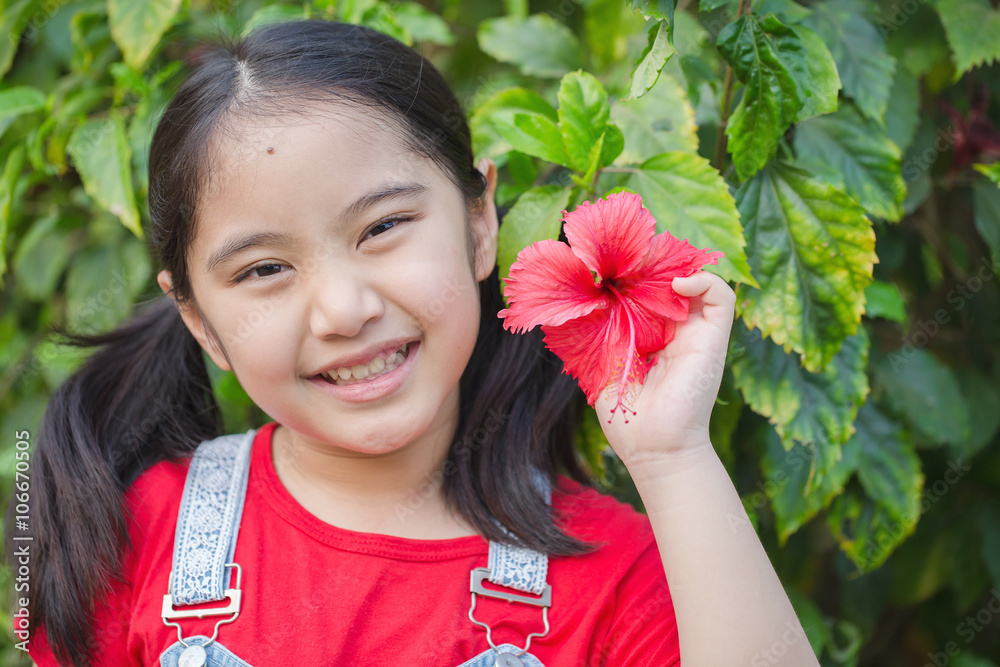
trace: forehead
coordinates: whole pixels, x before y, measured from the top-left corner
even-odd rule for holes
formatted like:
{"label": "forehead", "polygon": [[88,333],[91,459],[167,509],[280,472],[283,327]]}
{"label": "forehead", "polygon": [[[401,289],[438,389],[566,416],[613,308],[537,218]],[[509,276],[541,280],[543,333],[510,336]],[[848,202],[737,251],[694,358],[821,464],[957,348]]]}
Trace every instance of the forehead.
{"label": "forehead", "polygon": [[320,211],[329,217],[335,217],[359,195],[380,184],[395,182],[415,182],[427,186],[434,195],[460,197],[458,189],[433,161],[414,152],[405,143],[406,129],[377,110],[338,103],[315,105],[299,113],[256,118],[225,120],[209,147],[192,249],[203,244],[199,242],[222,234],[234,224],[242,224],[249,220],[310,217]]}

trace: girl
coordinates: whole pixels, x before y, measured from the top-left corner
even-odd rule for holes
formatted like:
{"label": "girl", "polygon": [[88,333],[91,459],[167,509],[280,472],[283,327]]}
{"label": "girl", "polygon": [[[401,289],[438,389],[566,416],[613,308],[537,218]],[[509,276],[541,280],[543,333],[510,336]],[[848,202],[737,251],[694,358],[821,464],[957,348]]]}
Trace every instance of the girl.
{"label": "girl", "polygon": [[[609,421],[609,400],[596,403],[607,437],[636,482],[649,517],[591,489],[572,447],[584,397],[536,332],[521,337],[503,331],[497,269],[496,167],[488,160],[474,166],[464,113],[439,73],[417,53],[385,35],[353,25],[310,20],[264,27],[234,46],[203,52],[160,122],[151,145],[149,191],[152,239],[163,267],[157,281],[165,293],[116,332],[75,341],[102,348],[56,392],[46,412],[36,455],[36,560],[32,565],[30,654],[38,665],[502,665],[561,666],[818,664],[707,433],[733,315],[734,294],[721,279],[703,272],[673,285],[692,300],[692,312],[647,378],[629,422]],[[273,420],[245,434],[223,436],[201,351],[236,376],[252,400]]]}

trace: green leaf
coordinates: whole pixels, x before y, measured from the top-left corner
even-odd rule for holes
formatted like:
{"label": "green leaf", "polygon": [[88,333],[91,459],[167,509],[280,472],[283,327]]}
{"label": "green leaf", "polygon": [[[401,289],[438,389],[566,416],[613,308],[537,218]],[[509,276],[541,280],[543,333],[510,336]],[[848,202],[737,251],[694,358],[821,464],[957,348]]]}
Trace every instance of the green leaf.
{"label": "green leaf", "polygon": [[886,509],[869,498],[856,488],[849,487],[844,493],[836,497],[827,511],[827,523],[841,549],[862,572],[870,571],[880,566],[915,528],[915,523],[905,523],[893,518]]}
{"label": "green leaf", "polygon": [[858,414],[856,426],[859,447],[858,478],[868,497],[886,509],[887,513],[895,519],[908,523],[915,523],[919,515],[920,497],[924,479],[919,458],[915,452],[912,440],[908,438],[901,427],[868,403]]}
{"label": "green leaf", "polygon": [[568,159],[563,148],[562,136],[557,124],[559,119],[557,112],[549,103],[537,94],[524,88],[510,88],[496,94],[477,108],[469,121],[474,140],[475,153],[478,159],[485,157],[494,157],[513,149],[560,164],[568,164]]}
{"label": "green leaf", "polygon": [[652,17],[662,21],[666,21],[672,25],[675,8],[677,3],[676,0],[628,0],[630,8],[635,12],[641,13],[646,18]]}
{"label": "green leaf", "polygon": [[20,0],[9,4],[5,3],[0,14],[0,79],[10,69],[15,53],[20,42],[21,34],[28,24],[22,18],[25,12],[35,4],[33,0]]}
{"label": "green leaf", "polygon": [[1000,162],[990,164],[979,164],[973,165],[975,169],[989,178],[1000,188]]}
{"label": "green leaf", "polygon": [[[938,361],[932,354],[908,342],[903,348],[892,352],[887,356],[877,356],[873,371],[873,377],[887,404],[906,419],[914,428],[935,443],[963,445],[972,437],[968,409],[962,398],[962,392],[952,369]],[[910,338],[916,340],[915,334],[911,333]],[[931,320],[931,325],[941,326]]]}
{"label": "green leaf", "polygon": [[72,249],[68,235],[56,228],[59,220],[58,216],[54,214],[37,220],[30,228],[21,240],[13,259],[13,267],[18,279],[17,284],[32,300],[41,301],[49,299],[65,269]]}
{"label": "green leaf", "polygon": [[749,261],[762,287],[737,286],[737,308],[750,327],[757,327],[787,351],[793,349],[803,355],[805,369],[817,373],[839,352],[843,340],[855,333],[864,309],[864,290],[871,281],[873,264],[878,261],[874,251],[875,233],[863,210],[849,197],[831,186],[788,164],[775,161],[737,190],[736,199],[747,239]]}
{"label": "green leaf", "polygon": [[158,44],[180,8],[182,0],[145,0],[141,3],[130,0],[108,0],[108,18],[112,37],[121,50],[127,63],[135,70],[141,70]]}
{"label": "green leaf", "polygon": [[409,1],[392,6],[392,13],[397,23],[410,33],[413,39],[419,42],[428,42],[447,46],[454,44],[455,38],[448,25],[440,16],[428,10],[418,3]]}
{"label": "green leaf", "polygon": [[124,260],[124,248],[118,246],[102,245],[75,252],[70,262],[66,283],[67,315],[73,329],[88,332],[104,331],[113,328],[129,314],[135,277]]}
{"label": "green leaf", "polygon": [[954,78],[955,82],[966,72],[974,67],[984,65],[1000,59],[1000,41],[997,37],[1000,33],[1000,12],[987,0],[938,0],[935,5],[943,25],[953,54],[956,67]]}
{"label": "green leaf", "polygon": [[733,446],[733,437],[743,411],[744,403],[739,392],[734,386],[732,375],[727,369],[724,373],[720,386],[720,390],[711,414],[709,428],[710,441],[728,470],[733,474],[735,463],[735,454]]}
{"label": "green leaf", "polygon": [[997,663],[981,656],[972,653],[966,652],[954,656],[954,660],[950,663],[950,667],[997,667]]}
{"label": "green leaf", "polygon": [[131,153],[125,134],[123,122],[117,114],[101,120],[87,120],[73,131],[67,149],[73,160],[74,166],[80,175],[87,193],[96,203],[118,217],[123,225],[139,237],[143,236],[134,194],[130,167]]}
{"label": "green leaf", "polygon": [[567,165],[570,161],[563,148],[562,141],[562,135],[557,124],[545,117],[531,113],[514,113],[512,124],[501,124],[497,126],[502,137],[509,142],[513,148],[527,154],[560,164]]}
{"label": "green leaf", "polygon": [[901,323],[907,320],[905,301],[896,284],[875,280],[864,290],[866,305],[865,315],[871,318],[880,317]]}
{"label": "green leaf", "polygon": [[759,4],[755,3],[755,12],[760,15],[764,15],[768,13],[772,13],[778,16],[783,22],[790,23],[798,23],[802,21],[812,13],[810,9],[804,7],[793,0],[761,0]]}
{"label": "green leaf", "polygon": [[574,174],[570,176],[583,188],[589,188],[594,181],[594,177],[598,168],[601,166],[602,159],[604,155],[604,145],[607,132],[603,132],[591,148],[590,152],[587,159],[587,166],[584,176],[580,179]]}
{"label": "green leaf", "polygon": [[0,123],[24,114],[33,112],[44,107],[46,102],[46,95],[40,90],[31,86],[17,86],[0,91]]}
{"label": "green leaf", "polygon": [[726,254],[717,267],[709,266],[705,268],[717,273],[727,280],[757,285],[750,271],[744,250],[745,243],[738,214],[727,185],[718,172],[701,156],[676,151],[661,154],[646,161],[627,179],[627,188],[643,196],[643,204],[657,220],[657,232],[668,231],[677,238],[686,239],[696,247],[722,251]]}
{"label": "green leaf", "polygon": [[625,142],[624,136],[621,130],[614,123],[609,123],[607,126],[603,135],[603,145],[599,161],[600,166],[606,166],[614,163],[621,154],[624,148]]}
{"label": "green leaf", "polygon": [[638,32],[637,26],[644,25],[644,21],[639,17],[627,12],[622,0],[589,0],[584,4],[584,31],[587,50],[593,55],[596,62],[597,70],[603,71],[612,63],[621,61],[625,55],[630,37]]}
{"label": "green leaf", "polygon": [[876,26],[866,15],[872,6],[858,0],[828,0],[812,5],[813,13],[804,23],[818,34],[831,52],[836,63],[844,94],[852,98],[866,117],[879,123],[884,123],[896,62],[888,52],[882,34]]}
{"label": "green leaf", "polygon": [[578,39],[568,27],[546,14],[536,14],[523,19],[510,16],[484,20],[478,27],[477,37],[480,48],[498,61],[514,64],[526,75],[557,78],[582,66],[583,57]]}
{"label": "green leaf", "polygon": [[[996,273],[1000,267],[1000,188],[984,179],[976,179],[973,185],[973,198],[974,220],[975,227],[991,251],[991,262]],[[990,173],[984,172],[989,177]]]}
{"label": "green leaf", "polygon": [[666,62],[673,56],[675,52],[668,39],[669,26],[665,21],[659,21],[650,28],[647,45],[636,62],[631,75],[629,94],[625,99],[635,99],[643,96],[654,86]]}
{"label": "green leaf", "polygon": [[604,453],[610,450],[610,446],[600,424],[600,419],[595,409],[586,407],[577,431],[578,439],[578,447],[598,482],[606,486],[613,482],[608,478],[608,469],[605,463]]}
{"label": "green leaf", "polygon": [[258,28],[268,25],[301,20],[308,18],[308,11],[301,6],[294,6],[273,4],[264,6],[253,12],[243,27],[241,34],[244,38]]}
{"label": "green leaf", "polygon": [[798,355],[785,353],[780,346],[761,336],[759,330],[749,331],[740,321],[734,327],[734,334],[729,356],[735,381],[744,398],[754,411],[768,418],[775,428],[787,450],[795,443],[815,445],[817,449],[845,444],[853,432],[852,424],[869,391],[866,369],[868,360],[869,340],[863,328],[848,338],[830,364],[816,374],[803,369]]}
{"label": "green leaf", "polygon": [[503,0],[505,14],[521,18],[528,16],[528,4],[527,0]]}
{"label": "green leaf", "polygon": [[638,163],[664,152],[677,151],[696,153],[698,149],[698,137],[694,111],[681,84],[671,75],[664,73],[650,91],[641,98],[617,101],[611,104],[611,118],[624,134],[624,148],[615,163],[621,165]]}
{"label": "green leaf", "polygon": [[766,439],[766,449],[760,464],[765,478],[763,491],[770,497],[775,516],[779,544],[783,546],[789,537],[827,505],[837,494],[841,493],[847,480],[858,466],[857,447],[832,447],[840,454],[822,477],[815,476],[814,470],[823,464],[817,461],[817,453],[812,446],[797,444],[786,450],[777,434],[771,429]]}
{"label": "green leaf", "polygon": [[834,113],[811,119],[797,126],[795,134],[795,147],[799,165],[844,191],[873,214],[891,221],[899,221],[903,214],[902,204],[906,193],[906,185],[901,172],[901,151],[875,123],[866,120],[849,105],[845,105]]}
{"label": "green leaf", "polygon": [[886,118],[886,128],[888,136],[903,152],[907,150],[914,138],[919,122],[920,101],[919,96],[919,85],[915,76],[905,67],[897,67],[890,95]]}
{"label": "green leaf", "polygon": [[607,94],[599,81],[591,74],[581,71],[569,73],[562,78],[558,93],[558,126],[570,167],[581,172],[588,171],[590,152],[603,134],[609,119],[609,103]]}
{"label": "green leaf", "polygon": [[568,204],[572,188],[553,185],[547,185],[531,189],[522,194],[504,217],[498,233],[498,255],[499,275],[505,281],[513,264],[521,250],[538,241],[545,239],[557,239],[562,227],[563,211]]}
{"label": "green leaf", "polygon": [[[411,34],[402,26],[398,23],[390,5],[379,2],[365,10],[359,23],[364,26],[380,32],[400,41],[409,46],[413,46],[413,39]],[[307,4],[303,9],[303,14],[308,14],[309,10]]]}
{"label": "green leaf", "polygon": [[[816,604],[810,599],[793,588],[785,586],[785,591],[788,596],[796,615],[800,622],[812,649],[817,656],[821,656],[829,633],[826,619]],[[792,5],[796,4],[791,0],[785,0],[788,4]]]}
{"label": "green leaf", "polygon": [[771,15],[759,21],[754,15],[745,15],[719,32],[717,45],[721,54],[730,63],[737,78],[745,84],[742,98],[730,117],[725,130],[736,171],[741,180],[751,177],[773,157],[779,140],[804,106],[806,95],[793,72],[808,72],[807,50],[803,41],[795,31]]}
{"label": "green leaf", "polygon": [[15,196],[15,191],[23,169],[26,157],[25,147],[17,144],[8,154],[4,166],[2,176],[0,176],[0,286],[3,286],[3,278],[6,272],[7,265],[6,258],[6,244],[10,221],[12,216],[12,207]]}
{"label": "green leaf", "polygon": [[970,422],[970,439],[964,443],[960,443],[952,448],[953,455],[964,460],[969,460],[985,447],[990,444],[1000,428],[1000,393],[995,382],[975,368],[957,368],[959,385],[969,412]]}
{"label": "green leaf", "polygon": [[1000,589],[1000,504],[994,496],[993,502],[984,506],[979,518],[983,561],[987,564],[994,586]]}
{"label": "green leaf", "polygon": [[806,51],[807,77],[799,70],[793,71],[806,97],[803,107],[795,117],[797,122],[814,116],[834,112],[838,107],[838,95],[841,85],[836,63],[831,53],[819,35],[804,26],[798,25],[794,28],[803,41]]}

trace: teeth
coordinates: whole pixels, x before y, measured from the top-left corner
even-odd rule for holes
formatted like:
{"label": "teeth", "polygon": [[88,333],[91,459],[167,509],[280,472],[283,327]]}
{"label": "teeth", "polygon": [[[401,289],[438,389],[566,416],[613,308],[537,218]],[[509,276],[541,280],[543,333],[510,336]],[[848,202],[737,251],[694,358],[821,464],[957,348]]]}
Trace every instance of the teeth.
{"label": "teeth", "polygon": [[405,359],[409,344],[406,344],[385,358],[377,356],[366,365],[355,365],[351,367],[340,367],[321,374],[325,379],[340,386],[375,376],[387,373],[398,367]]}

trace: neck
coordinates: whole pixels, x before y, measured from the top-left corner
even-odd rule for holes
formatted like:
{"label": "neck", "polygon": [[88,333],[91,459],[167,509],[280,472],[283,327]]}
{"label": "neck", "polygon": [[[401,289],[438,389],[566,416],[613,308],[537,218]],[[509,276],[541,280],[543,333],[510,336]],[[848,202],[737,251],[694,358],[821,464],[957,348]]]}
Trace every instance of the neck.
{"label": "neck", "polygon": [[351,530],[425,539],[444,539],[475,534],[475,530],[447,509],[444,500],[442,471],[457,425],[457,407],[455,418],[443,420],[444,426],[435,425],[415,440],[390,452],[374,454],[344,449],[308,439],[282,425],[275,429],[272,441],[272,456],[279,479],[295,499],[308,511],[327,523]]}

